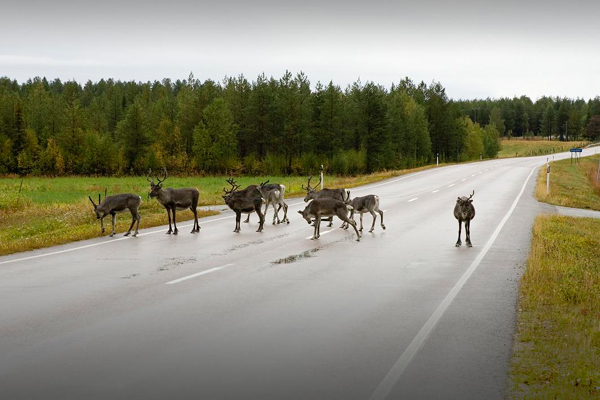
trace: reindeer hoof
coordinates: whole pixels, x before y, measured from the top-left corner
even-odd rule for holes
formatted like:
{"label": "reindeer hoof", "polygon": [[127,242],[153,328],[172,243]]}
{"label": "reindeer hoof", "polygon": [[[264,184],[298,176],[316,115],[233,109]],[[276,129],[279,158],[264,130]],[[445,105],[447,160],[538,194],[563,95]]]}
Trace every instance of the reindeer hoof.
{"label": "reindeer hoof", "polygon": [[368,231],[370,232],[368,233],[373,233],[374,231],[374,229],[372,229]]}
{"label": "reindeer hoof", "polygon": [[131,236],[133,237],[137,237],[138,233],[135,233]]}
{"label": "reindeer hoof", "polygon": [[386,230],[384,229],[386,229],[385,225],[382,225],[382,229]]}
{"label": "reindeer hoof", "polygon": [[129,236],[130,234],[130,232],[128,232],[123,235],[125,236]]}
{"label": "reindeer hoof", "polygon": [[167,234],[172,234],[172,231],[170,230],[165,233]]}
{"label": "reindeer hoof", "polygon": [[110,237],[114,237],[114,233],[112,233],[108,236]]}
{"label": "reindeer hoof", "polygon": [[469,241],[467,244],[467,247],[472,247],[472,245]]}
{"label": "reindeer hoof", "polygon": [[461,247],[461,243],[457,243],[456,242],[455,247]]}

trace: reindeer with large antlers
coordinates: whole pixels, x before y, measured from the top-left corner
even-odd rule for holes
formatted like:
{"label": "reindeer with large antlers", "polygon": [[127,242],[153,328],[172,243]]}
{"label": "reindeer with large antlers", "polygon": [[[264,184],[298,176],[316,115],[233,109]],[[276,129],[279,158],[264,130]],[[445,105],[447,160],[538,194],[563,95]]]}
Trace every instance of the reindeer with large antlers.
{"label": "reindeer with large antlers", "polygon": [[137,236],[141,218],[139,214],[138,209],[141,203],[141,197],[134,194],[122,194],[106,196],[102,201],[100,193],[98,196],[98,204],[95,203],[89,195],[88,198],[94,207],[94,211],[101,224],[102,233],[105,233],[105,229],[103,224],[103,220],[107,215],[111,215],[112,219],[112,233],[108,236],[113,237],[115,233],[116,214],[130,211],[132,218],[131,224],[127,232],[124,236],[129,236],[135,222],[137,221],[137,225],[133,237]]}
{"label": "reindeer with large antlers", "polygon": [[[195,233],[200,231],[197,213],[197,209],[199,197],[199,190],[195,188],[183,188],[179,189],[167,188],[163,189],[162,184],[168,177],[166,168],[163,169],[164,174],[163,179],[156,177],[158,183],[154,184],[154,177],[151,181],[152,170],[149,171],[149,175],[146,179],[150,184],[151,190],[149,194],[150,198],[157,198],[158,202],[166,208],[169,222],[169,229],[166,234],[178,234],[178,230],[176,224],[176,211],[181,210],[190,209],[194,215],[194,223],[191,233]],[[173,222],[174,230],[171,226],[171,219]]]}
{"label": "reindeer with large antlers", "polygon": [[466,245],[469,247],[473,247],[470,238],[470,222],[475,216],[475,209],[472,203],[472,198],[474,194],[474,189],[473,192],[468,198],[464,196],[457,198],[457,202],[454,209],[454,215],[457,220],[459,224],[458,239],[455,246],[460,247],[462,243],[461,240],[461,232],[462,222],[464,222],[465,226]]}
{"label": "reindeer with large antlers", "polygon": [[[317,189],[321,183],[321,179],[315,186],[311,187],[310,183],[312,179],[312,176],[308,178],[307,187],[302,184],[302,189],[306,190],[307,194],[303,202],[307,202],[311,200],[329,198],[339,200],[345,203],[349,202],[350,195],[350,191],[345,189],[332,189],[324,188],[318,192]],[[333,226],[333,216],[329,220],[329,227]]]}
{"label": "reindeer with large antlers", "polygon": [[231,185],[231,190],[223,189],[224,195],[222,196],[228,207],[234,211],[236,215],[236,226],[234,232],[239,233],[241,228],[240,225],[242,213],[247,214],[254,212],[258,214],[260,220],[258,230],[255,232],[262,232],[264,224],[264,217],[262,210],[263,199],[259,191],[257,195],[254,190],[250,191],[243,190],[241,191],[237,191],[240,186],[236,184],[234,179],[231,178],[226,181]]}

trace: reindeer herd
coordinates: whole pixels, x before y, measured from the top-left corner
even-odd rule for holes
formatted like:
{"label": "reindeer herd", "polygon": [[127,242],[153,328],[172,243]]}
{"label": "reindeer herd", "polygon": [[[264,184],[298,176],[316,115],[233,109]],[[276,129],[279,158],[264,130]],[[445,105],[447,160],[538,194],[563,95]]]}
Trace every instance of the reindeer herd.
{"label": "reindeer herd", "polygon": [[[320,235],[320,225],[323,218],[329,218],[329,226],[333,225],[333,217],[337,216],[343,223],[341,227],[347,229],[352,226],[359,242],[363,229],[363,214],[370,213],[373,219],[369,232],[374,232],[378,212],[382,229],[386,229],[383,219],[384,213],[379,208],[379,197],[374,194],[350,199],[350,191],[345,189],[327,189],[317,190],[321,180],[315,186],[311,186],[311,176],[306,185],[301,187],[307,192],[304,202],[308,203],[303,211],[298,211],[307,222],[314,225],[314,233],[312,239],[318,239]],[[249,223],[250,214],[255,213],[259,216],[259,226],[256,232],[263,232],[266,213],[270,204],[274,211],[272,224],[290,223],[287,215],[288,207],[284,200],[285,186],[281,184],[273,184],[268,181],[255,185],[251,185],[241,190],[233,178],[225,180],[231,188],[224,188],[222,197],[225,203],[236,214],[236,222],[234,232],[239,233],[241,229],[241,214],[248,214],[244,222]],[[149,198],[155,198],[167,211],[169,226],[168,234],[178,234],[176,215],[177,210],[191,210],[194,215],[192,234],[200,231],[197,213],[199,190],[195,188],[163,188],[162,184],[169,177],[165,168],[162,179],[152,175],[151,171],[146,179],[150,184]],[[115,235],[115,226],[116,214],[129,211],[132,216],[132,222],[125,236],[129,236],[135,223],[137,224],[133,237],[137,236],[141,218],[138,211],[142,198],[137,194],[122,194],[107,196],[102,200],[99,194],[97,205],[89,195],[88,198],[94,207],[94,211],[101,224],[102,233],[106,232],[102,220],[110,214],[112,218],[112,228],[111,237]],[[467,247],[471,247],[470,232],[470,222],[475,216],[475,210],[472,204],[474,192],[468,197],[459,197],[454,210],[454,215],[459,223],[459,232],[456,247],[461,246],[461,226],[464,221]],[[354,218],[355,213],[360,214],[360,229],[357,228]],[[283,208],[283,217],[279,219],[279,213]]]}

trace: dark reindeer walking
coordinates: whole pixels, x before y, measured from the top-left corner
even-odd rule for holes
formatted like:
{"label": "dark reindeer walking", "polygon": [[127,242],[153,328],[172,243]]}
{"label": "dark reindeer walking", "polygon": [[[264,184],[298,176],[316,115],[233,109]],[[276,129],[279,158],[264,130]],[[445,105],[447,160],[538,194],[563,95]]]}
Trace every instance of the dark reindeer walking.
{"label": "dark reindeer walking", "polygon": [[236,215],[236,225],[234,232],[239,233],[240,231],[241,214],[244,213],[249,214],[253,212],[257,213],[259,217],[259,229],[255,232],[262,232],[264,224],[264,217],[262,210],[263,199],[259,191],[257,195],[253,190],[247,191],[244,190],[240,191],[236,191],[240,186],[236,184],[232,178],[226,181],[231,185],[231,190],[227,190],[223,188],[224,193],[223,198],[228,207],[234,211]]}
{"label": "dark reindeer walking", "polygon": [[108,215],[112,215],[112,233],[108,236],[113,237],[115,233],[116,214],[128,211],[132,214],[132,221],[127,233],[123,236],[129,236],[135,222],[137,221],[137,225],[133,237],[137,236],[141,218],[139,214],[138,209],[141,203],[141,197],[134,194],[122,194],[107,196],[101,202],[101,196],[99,193],[98,198],[98,204],[95,204],[91,197],[89,195],[88,197],[94,207],[94,211],[101,224],[102,234],[105,230],[103,223],[103,219]]}
{"label": "dark reindeer walking", "polygon": [[[381,227],[385,230],[386,229],[385,225],[383,221],[383,212],[379,208],[379,197],[376,195],[366,195],[368,196],[357,197],[351,200],[349,204],[354,209],[350,211],[350,219],[354,221],[354,212],[360,214],[360,227],[359,231],[362,232],[363,230],[363,214],[368,212],[372,215],[373,219],[372,225],[369,233],[373,232],[375,225],[377,216],[376,213],[380,214],[381,223]],[[348,228],[348,224],[344,223],[342,227],[346,229]]]}
{"label": "dark reindeer walking", "polygon": [[460,247],[462,243],[461,240],[461,227],[463,221],[465,225],[466,246],[473,247],[470,238],[470,222],[475,216],[475,209],[472,203],[472,198],[474,194],[474,189],[473,192],[468,198],[464,196],[457,198],[457,202],[454,209],[454,215],[457,220],[459,224],[458,239],[455,246]]}
{"label": "dark reindeer walking", "polygon": [[[332,189],[324,188],[320,191],[316,191],[321,182],[321,180],[313,187],[309,186],[312,176],[308,178],[307,187],[302,186],[303,189],[307,191],[307,194],[303,202],[307,202],[311,200],[329,198],[339,200],[345,203],[349,202],[350,195],[350,191],[345,189]],[[329,220],[329,227],[333,226],[333,216]]]}
{"label": "dark reindeer walking", "polygon": [[[166,208],[169,222],[169,229],[166,234],[178,234],[178,230],[176,224],[176,211],[181,210],[190,209],[194,215],[194,223],[191,233],[195,233],[200,231],[197,213],[197,209],[199,197],[199,191],[195,188],[183,188],[179,189],[167,188],[162,189],[162,183],[166,180],[168,175],[165,167],[163,179],[156,177],[158,183],[154,185],[154,178],[151,180],[147,177],[148,182],[150,182],[151,190],[149,194],[150,198],[157,198],[158,202]],[[171,219],[173,221],[174,231],[171,227]],[[148,174],[151,178],[151,169]]]}
{"label": "dark reindeer walking", "polygon": [[308,223],[310,225],[313,218],[315,219],[313,239],[318,239],[320,236],[320,223],[322,217],[331,217],[336,216],[346,223],[352,225],[357,235],[357,241],[360,241],[360,234],[356,227],[356,222],[349,219],[347,215],[353,208],[349,205],[339,200],[328,198],[324,198],[322,199],[315,199],[309,204],[306,207],[303,211],[298,211]]}

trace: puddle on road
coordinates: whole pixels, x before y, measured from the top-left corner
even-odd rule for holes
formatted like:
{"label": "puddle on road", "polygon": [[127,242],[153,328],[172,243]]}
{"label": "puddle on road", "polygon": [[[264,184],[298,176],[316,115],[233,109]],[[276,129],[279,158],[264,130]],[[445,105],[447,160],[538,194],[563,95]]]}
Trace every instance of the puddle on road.
{"label": "puddle on road", "polygon": [[185,264],[194,263],[198,260],[194,257],[175,257],[173,258],[169,258],[165,264],[161,266],[157,269],[158,272],[163,271],[169,270]]}
{"label": "puddle on road", "polygon": [[313,255],[312,254],[317,252],[321,249],[320,248],[317,248],[309,250],[303,252],[299,254],[291,255],[287,257],[274,261],[271,262],[271,264],[276,265],[285,264],[289,264],[308,258],[313,257]]}
{"label": "puddle on road", "polygon": [[131,279],[140,275],[139,273],[134,273],[128,276],[121,277],[121,279]]}
{"label": "puddle on road", "polygon": [[232,246],[224,251],[225,252],[213,254],[213,256],[227,255],[231,252],[249,247],[249,246],[258,245],[270,242],[284,237],[289,236],[289,233],[279,235],[263,239],[260,239]]}

